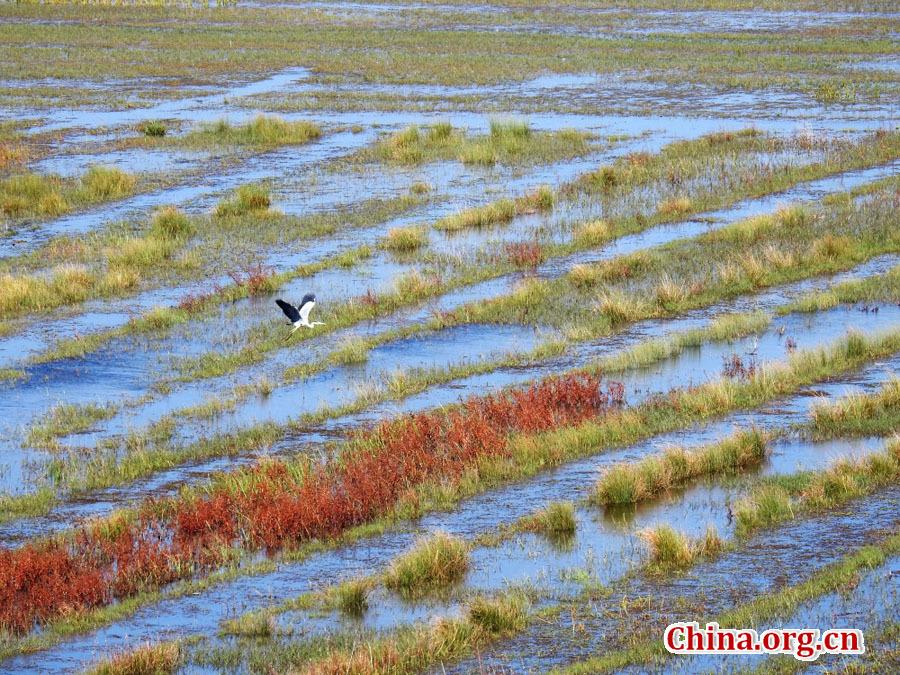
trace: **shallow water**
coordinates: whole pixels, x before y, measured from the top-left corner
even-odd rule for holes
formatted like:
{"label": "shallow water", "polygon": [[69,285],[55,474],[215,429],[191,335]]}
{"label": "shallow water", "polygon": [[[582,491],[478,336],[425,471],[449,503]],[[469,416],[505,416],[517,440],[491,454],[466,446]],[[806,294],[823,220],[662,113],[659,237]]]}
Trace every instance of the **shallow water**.
{"label": "shallow water", "polygon": [[[545,184],[558,185],[593,166],[634,150],[656,151],[667,142],[750,125],[785,136],[793,134],[848,136],[896,125],[896,106],[889,96],[823,106],[807,93],[777,87],[751,92],[688,83],[661,83],[650,73],[551,73],[483,87],[376,83],[355,72],[342,80],[294,67],[251,80],[185,89],[176,98],[129,110],[17,109],[0,112],[0,117],[41,117],[29,132],[64,131],[51,154],[28,168],[71,176],[98,162],[131,171],[184,172],[185,179],[172,187],[32,226],[0,241],[0,257],[34,250],[53,235],[91,233],[118,219],[141,220],[159,204],[176,203],[194,214],[206,211],[225,193],[248,181],[271,180],[277,208],[298,216],[401,194],[419,179],[432,184],[434,200],[375,227],[340,230],[330,237],[257,251],[262,262],[281,270],[362,245],[375,245],[387,227],[432,223],[441,216]],[[459,289],[393,315],[269,354],[265,362],[216,379],[179,385],[139,406],[130,402],[176,371],[177,359],[242,345],[249,333],[271,319],[272,298],[253,298],[220,308],[215,315],[177,327],[170,337],[120,339],[84,359],[27,367],[31,380],[0,386],[0,487],[18,490],[45,471],[46,454],[20,448],[27,425],[56,403],[116,402],[127,410],[66,442],[86,446],[145,426],[176,410],[229,396],[235,386],[266,377],[278,382],[283,368],[329,352],[339,341],[423,322],[433,313],[507,292],[521,273]],[[489,531],[551,499],[582,495],[611,460],[639,458],[672,442],[696,446],[753,423],[766,428],[802,419],[817,397],[872,390],[900,366],[896,357],[770,405],[580,461],[467,501],[453,514],[431,514],[408,528],[278,569],[276,573],[226,584],[194,597],[166,600],[110,627],[69,640],[55,649],[0,664],[2,672],[72,670],[108,652],[149,639],[215,632],[221,619],[382,565],[422,531],[442,527],[466,537]],[[539,6],[518,9],[478,4],[239,1],[240,6],[283,6],[317,10],[387,26],[608,36],[703,32],[760,36],[787,30],[820,35],[868,17],[896,21],[898,13],[630,10]],[[562,598],[579,590],[571,571],[590,570],[606,581],[618,578],[643,556],[633,532],[657,522],[674,522],[696,534],[710,522],[729,532],[726,504],[743,489],[740,481],[700,484],[627,513],[578,508],[579,534],[565,551],[529,534],[475,553],[469,588],[495,592],[507,581],[534,580]],[[305,412],[352,401],[360,389],[400,368],[443,367],[531,348],[549,334],[515,326],[465,326],[381,345],[364,365],[335,367],[303,382],[278,387],[266,398],[253,396],[210,422],[179,420],[179,442],[263,422],[284,423]],[[479,170],[446,161],[408,169],[328,169],[328,164],[405,125],[444,121],[479,133],[490,121],[480,110],[499,107],[543,131],[570,127],[632,138],[586,157],[532,168]],[[668,584],[635,583],[628,596],[652,595],[662,611],[677,606],[677,597],[703,598],[705,589],[730,587],[739,576],[745,586],[707,599],[710,612],[799,576],[866,541],[868,527],[897,527],[895,489],[832,515],[791,524]],[[705,325],[717,312],[773,308],[800,293],[824,287],[830,280],[815,279],[743,297],[667,320],[644,322],[536,366],[469,377],[289,434],[266,453],[321,452],[322,441],[341,437],[350,427],[526,382],[619,351],[647,338]],[[148,119],[173,120],[182,128],[225,117],[236,123],[303,96],[348,93],[392,97],[433,112],[315,110],[286,113],[286,119],[314,119],[327,130],[319,142],[233,161],[171,150],[104,151],[102,144],[134,133],[133,124]],[[900,308],[882,304],[878,316],[843,307],[817,314],[780,317],[758,337],[704,346],[621,377],[632,405],[659,391],[719,378],[723,358],[735,353],[747,362],[785,358],[788,336],[802,349],[838,339],[849,327],[871,332],[900,324]],[[200,282],[171,283],[124,299],[99,301],[16,322],[14,332],[0,338],[0,366],[15,366],[61,339],[123,325],[132,315],[228,280],[219,272]],[[607,247],[544,263],[538,273],[553,278],[578,262],[590,262],[700,233],[791,201],[818,201],[825,194],[898,173],[897,163],[829,178],[709,214],[716,222],[697,219],[624,238]],[[257,453],[181,466],[130,484],[64,502],[47,517],[0,524],[2,546],[62,529],[78,519],[207,480],[209,473],[254,461]],[[607,647],[616,614],[600,612],[587,622],[588,640],[576,638],[570,624],[541,625],[487,650],[482,661],[457,664],[459,671],[495,666],[540,672]],[[452,236],[431,232],[431,250],[466,257],[516,241],[563,241],[571,221],[604,215],[597,205],[578,204],[558,209],[551,218],[519,217],[507,227]],[[420,266],[380,253],[351,270],[331,270],[289,283],[280,293],[292,299],[312,289],[324,305],[370,290],[386,291],[398,276]],[[362,625],[292,613],[279,620],[312,632],[344,627],[381,629],[460,611],[458,602],[406,604],[380,590]],[[896,606],[896,589],[871,573],[848,598],[830,597],[798,613],[792,621],[833,622],[859,602],[873,608],[846,620],[877,624]],[[881,446],[878,438],[810,444],[791,437],[777,442],[762,473],[780,473],[825,465],[845,453],[867,453]],[[151,79],[102,82],[6,80],[5,86],[83,88],[93,100],[106,91],[140,105],[142,93],[168,95],[173,84]],[[846,75],[881,82],[898,69],[896,58],[848,56]],[[835,279],[874,275],[896,264],[897,256],[882,256]],[[448,112],[450,96],[470,97],[463,110]],[[698,658],[687,670],[732,665]]]}
{"label": "shallow water", "polygon": [[[337,550],[315,555],[301,563],[281,565],[275,573],[240,579],[211,589],[202,596],[173,599],[139,611],[134,617],[54,649],[41,656],[42,667],[71,667],[74,659],[84,660],[110,640],[131,639],[138,641],[213,630],[219,621],[231,614],[263,605],[268,598],[285,598],[380,566],[411,543],[414,532],[396,531]],[[592,484],[599,468],[618,459],[630,459],[656,450],[673,441],[694,445],[712,440],[734,428],[755,425],[765,429],[800,420],[813,402],[822,396],[842,396],[851,391],[874,391],[899,365],[896,358],[872,365],[848,377],[809,387],[797,395],[757,410],[737,413],[704,426],[661,436],[628,448],[572,462],[530,480],[468,499],[453,512],[428,514],[417,522],[414,529],[420,533],[440,528],[468,538],[526,514],[545,501],[581,494]],[[628,536],[615,524],[605,546],[590,546],[592,560],[604,560],[604,569],[623,572],[636,558],[625,555],[640,553],[636,545],[623,549],[616,544]],[[806,448],[801,456],[805,467],[817,466],[843,451],[839,444],[827,443],[822,454]],[[774,453],[769,471],[794,470],[790,443]],[[714,489],[707,496],[694,500],[710,511],[710,504],[725,504]],[[507,550],[495,559],[504,571],[511,569],[513,551]],[[872,442],[860,442],[842,446],[859,452],[872,449]],[[6,663],[20,668],[30,661],[18,659]],[[565,562],[582,559],[586,554],[582,548],[580,555]],[[526,554],[522,566],[535,559]],[[478,588],[474,575],[469,582]],[[602,528],[602,520],[594,524]]]}

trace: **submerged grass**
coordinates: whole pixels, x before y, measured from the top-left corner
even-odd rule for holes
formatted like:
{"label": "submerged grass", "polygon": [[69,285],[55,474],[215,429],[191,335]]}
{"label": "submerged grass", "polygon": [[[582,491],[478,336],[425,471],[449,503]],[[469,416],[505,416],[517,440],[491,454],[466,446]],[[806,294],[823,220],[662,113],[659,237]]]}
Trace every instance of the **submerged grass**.
{"label": "submerged grass", "polygon": [[32,447],[46,449],[53,449],[58,447],[58,439],[63,436],[86,431],[93,427],[97,422],[108,419],[118,411],[119,406],[111,404],[102,405],[91,403],[82,405],[61,403],[54,407],[37,422],[29,428],[26,438],[26,443]]}

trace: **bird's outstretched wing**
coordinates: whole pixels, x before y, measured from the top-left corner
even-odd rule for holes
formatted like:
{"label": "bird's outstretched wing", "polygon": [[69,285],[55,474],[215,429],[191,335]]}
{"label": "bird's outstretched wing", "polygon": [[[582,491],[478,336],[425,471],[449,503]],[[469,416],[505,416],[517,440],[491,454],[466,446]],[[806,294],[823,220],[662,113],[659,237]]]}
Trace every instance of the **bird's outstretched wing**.
{"label": "bird's outstretched wing", "polygon": [[289,319],[293,324],[300,320],[301,316],[300,312],[292,305],[286,302],[281,299],[277,299],[275,302]]}
{"label": "bird's outstretched wing", "polygon": [[316,303],[314,294],[306,294],[302,300],[299,309],[299,316],[303,321],[308,323],[310,313]]}

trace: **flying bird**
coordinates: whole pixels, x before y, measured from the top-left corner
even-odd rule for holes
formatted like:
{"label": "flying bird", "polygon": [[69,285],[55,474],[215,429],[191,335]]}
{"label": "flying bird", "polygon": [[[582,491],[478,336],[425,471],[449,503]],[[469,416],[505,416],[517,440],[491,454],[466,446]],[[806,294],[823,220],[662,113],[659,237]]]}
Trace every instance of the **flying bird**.
{"label": "flying bird", "polygon": [[309,315],[316,303],[316,299],[314,294],[306,294],[302,299],[298,308],[281,299],[276,299],[276,303],[288,318],[293,328],[287,337],[289,338],[298,328],[303,327],[311,328],[318,325],[324,325],[324,322],[315,321],[310,323],[309,319]]}

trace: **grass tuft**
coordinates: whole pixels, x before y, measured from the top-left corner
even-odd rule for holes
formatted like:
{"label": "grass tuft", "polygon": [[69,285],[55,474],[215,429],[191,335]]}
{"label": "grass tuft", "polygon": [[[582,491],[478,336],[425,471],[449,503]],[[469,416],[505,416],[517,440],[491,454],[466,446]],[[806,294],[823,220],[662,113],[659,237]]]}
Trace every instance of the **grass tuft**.
{"label": "grass tuft", "polygon": [[152,645],[148,643],[130,651],[120,653],[86,671],[90,675],[160,675],[176,672],[182,661],[182,652],[178,643],[171,642]]}
{"label": "grass tuft", "polygon": [[151,235],[157,238],[164,239],[180,239],[185,238],[191,235],[193,231],[193,227],[188,217],[178,208],[170,205],[162,207],[154,213],[151,223]]}
{"label": "grass tuft", "polygon": [[409,253],[419,249],[427,245],[428,241],[428,237],[425,228],[416,226],[409,226],[411,227],[391,228],[381,242],[381,247],[391,252],[400,254]]}
{"label": "grass tuft", "polygon": [[234,195],[219,202],[214,212],[218,218],[230,218],[237,217],[251,213],[265,213],[271,205],[271,195],[270,190],[267,186],[260,184],[249,184],[240,187],[235,191]]}
{"label": "grass tuft", "polygon": [[340,611],[350,616],[359,617],[365,614],[369,606],[368,601],[368,596],[371,590],[372,583],[370,579],[362,578],[348,580],[341,583],[333,589],[334,599],[336,605]]}
{"label": "grass tuft", "polygon": [[493,599],[482,597],[477,597],[470,601],[467,607],[467,614],[470,622],[492,635],[501,635],[520,631],[525,627],[528,617],[527,611],[529,604],[527,597],[522,592],[511,592],[502,597]]}
{"label": "grass tuft", "polygon": [[469,549],[464,541],[445,532],[437,532],[427,537],[420,538],[412,549],[396,558],[385,573],[385,586],[402,594],[414,596],[431,591],[443,589],[462,579],[469,567]]}

